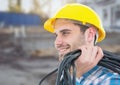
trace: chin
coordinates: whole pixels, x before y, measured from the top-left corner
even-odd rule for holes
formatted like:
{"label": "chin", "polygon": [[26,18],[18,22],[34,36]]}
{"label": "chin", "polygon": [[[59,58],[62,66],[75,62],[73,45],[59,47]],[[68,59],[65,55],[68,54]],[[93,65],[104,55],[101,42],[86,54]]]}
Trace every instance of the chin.
{"label": "chin", "polygon": [[59,59],[60,61],[64,59],[65,54],[69,53],[71,51],[69,50],[68,50],[63,53],[59,53]]}

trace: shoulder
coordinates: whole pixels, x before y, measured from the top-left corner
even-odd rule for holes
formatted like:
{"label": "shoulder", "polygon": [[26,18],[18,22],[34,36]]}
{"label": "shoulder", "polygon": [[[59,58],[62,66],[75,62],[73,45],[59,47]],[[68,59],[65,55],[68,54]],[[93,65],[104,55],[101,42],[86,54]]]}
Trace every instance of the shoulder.
{"label": "shoulder", "polygon": [[120,74],[114,72],[106,68],[102,67],[101,73],[102,71],[101,75],[99,75],[95,81],[94,82],[94,83],[98,83],[99,81],[99,85],[120,85]]}
{"label": "shoulder", "polygon": [[[83,75],[79,81],[80,82],[76,81],[79,83],[81,83],[83,85],[120,85],[120,74],[114,72],[109,69],[106,68],[101,66],[95,66],[94,68]],[[78,83],[77,85],[79,85]]]}
{"label": "shoulder", "polygon": [[105,76],[101,76],[101,78],[104,77],[103,82],[102,80],[101,85],[120,85],[120,74],[114,73],[109,73],[107,74],[103,75]]}

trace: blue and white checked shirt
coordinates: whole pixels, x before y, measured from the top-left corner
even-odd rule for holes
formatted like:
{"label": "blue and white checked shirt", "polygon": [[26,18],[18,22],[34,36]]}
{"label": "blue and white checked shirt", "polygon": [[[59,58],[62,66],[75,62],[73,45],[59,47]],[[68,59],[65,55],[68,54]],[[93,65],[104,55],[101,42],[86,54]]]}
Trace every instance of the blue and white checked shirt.
{"label": "blue and white checked shirt", "polygon": [[89,71],[81,77],[79,78],[81,79],[76,79],[76,85],[120,85],[120,75],[116,73],[115,73],[108,69],[104,67],[101,66],[97,66],[95,67],[91,70]]}

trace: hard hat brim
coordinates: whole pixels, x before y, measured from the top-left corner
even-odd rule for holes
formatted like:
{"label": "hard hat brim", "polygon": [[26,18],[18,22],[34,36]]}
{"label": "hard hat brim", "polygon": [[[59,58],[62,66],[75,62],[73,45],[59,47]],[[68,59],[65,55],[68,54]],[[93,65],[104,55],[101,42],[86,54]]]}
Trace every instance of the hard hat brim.
{"label": "hard hat brim", "polygon": [[47,20],[44,24],[44,29],[52,33],[54,33],[54,29],[53,24],[55,20],[55,18],[51,18]]}

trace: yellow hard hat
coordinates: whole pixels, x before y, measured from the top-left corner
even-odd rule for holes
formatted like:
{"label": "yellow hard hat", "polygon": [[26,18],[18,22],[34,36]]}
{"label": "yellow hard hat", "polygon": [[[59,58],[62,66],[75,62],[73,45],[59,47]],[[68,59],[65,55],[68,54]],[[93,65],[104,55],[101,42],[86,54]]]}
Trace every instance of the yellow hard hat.
{"label": "yellow hard hat", "polygon": [[98,31],[98,37],[97,42],[98,42],[102,41],[105,37],[105,35],[106,35],[104,30],[100,19],[98,15],[90,8],[84,5],[76,3],[72,4],[68,4],[66,5],[58,11],[55,15],[56,16],[54,16],[46,21],[44,24],[44,28],[48,31],[54,33],[53,22],[54,22],[56,18],[62,18],[76,20],[82,22],[84,25],[87,24],[87,23],[92,25],[96,27]]}

